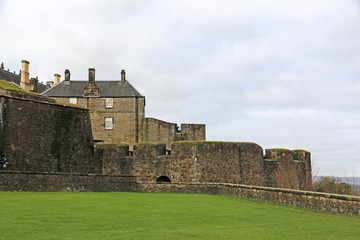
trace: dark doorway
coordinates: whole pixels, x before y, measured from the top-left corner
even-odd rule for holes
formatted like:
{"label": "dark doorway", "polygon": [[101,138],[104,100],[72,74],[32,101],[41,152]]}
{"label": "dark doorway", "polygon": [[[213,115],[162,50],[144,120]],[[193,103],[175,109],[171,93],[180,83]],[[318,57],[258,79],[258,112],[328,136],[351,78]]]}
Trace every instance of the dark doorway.
{"label": "dark doorway", "polygon": [[156,181],[156,182],[160,183],[161,182],[171,182],[170,178],[166,176],[161,176],[157,178]]}

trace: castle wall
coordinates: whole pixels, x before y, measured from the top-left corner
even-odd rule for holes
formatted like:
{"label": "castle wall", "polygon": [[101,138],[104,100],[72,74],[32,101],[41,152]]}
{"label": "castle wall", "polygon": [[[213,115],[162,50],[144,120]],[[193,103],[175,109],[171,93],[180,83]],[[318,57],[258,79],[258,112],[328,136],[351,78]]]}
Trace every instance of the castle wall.
{"label": "castle wall", "polygon": [[[103,154],[103,163],[108,162],[112,167],[107,167],[103,166],[103,173],[110,174],[127,174],[137,176],[138,181],[145,182],[156,182],[160,177],[165,176],[169,178],[171,182],[191,182],[195,183],[210,182],[232,183],[276,187],[284,187],[296,189],[310,189],[311,185],[311,171],[310,160],[310,153],[298,150],[294,151],[280,149],[272,149],[266,150],[266,158],[263,157],[263,150],[259,145],[252,143],[208,142],[174,142],[172,145],[171,156],[166,149],[166,143],[141,143],[134,146],[133,156],[128,156],[125,150],[120,153],[117,146],[107,146],[107,148],[102,148]],[[105,158],[110,158],[110,160],[105,160]]]}
{"label": "castle wall", "polygon": [[66,173],[50,173],[28,172],[8,172],[0,171],[0,191],[20,191],[43,192],[99,192],[122,191],[133,191],[136,187],[136,177],[132,176],[111,175],[97,174],[88,174]]}
{"label": "castle wall", "polygon": [[0,151],[7,163],[5,169],[9,171],[26,171],[59,172],[96,173],[101,173],[101,167],[102,163],[93,159],[93,141],[90,122],[89,113],[87,109],[66,106],[55,103],[52,99],[42,96],[8,91],[6,94],[0,95],[1,122],[0,143]]}
{"label": "castle wall", "polygon": [[181,131],[180,136],[177,137],[180,138],[176,140],[178,141],[205,141],[206,139],[206,128],[205,130],[206,125],[204,124],[181,124]]}
{"label": "castle wall", "polygon": [[177,124],[163,121],[153,118],[143,118],[141,122],[141,128],[140,142],[161,142],[166,143],[167,147],[171,149],[171,143],[175,141],[176,140],[175,136],[177,131]]}
{"label": "castle wall", "polygon": [[166,148],[171,150],[171,143],[177,141],[205,141],[206,135],[205,131],[206,124],[181,124],[181,132],[178,128],[177,123],[171,123],[163,121],[158,119],[152,118],[143,118],[141,122],[141,126],[140,141],[138,142],[157,142],[166,143]]}

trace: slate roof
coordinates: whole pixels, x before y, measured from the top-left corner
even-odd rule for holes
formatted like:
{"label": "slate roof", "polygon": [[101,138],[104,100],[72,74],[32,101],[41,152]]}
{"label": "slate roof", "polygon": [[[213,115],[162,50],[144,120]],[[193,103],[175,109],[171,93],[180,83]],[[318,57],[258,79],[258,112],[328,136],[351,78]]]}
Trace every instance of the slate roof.
{"label": "slate roof", "polygon": [[0,80],[4,80],[9,82],[13,82],[19,85],[20,85],[20,75],[16,74],[6,70],[0,68]]}
{"label": "slate roof", "polygon": [[[20,75],[11,72],[0,68],[0,80],[4,80],[8,82],[12,82],[18,84],[16,85],[20,85]],[[43,84],[38,82],[37,85],[37,93],[40,93],[46,90],[46,85]]]}
{"label": "slate roof", "polygon": [[[95,83],[99,89],[99,97],[143,97],[127,80],[123,83],[119,80],[115,81],[96,81]],[[52,97],[84,97],[84,89],[88,82],[89,81],[83,81],[71,80],[69,81],[63,81],[49,89],[43,92],[42,94]]]}

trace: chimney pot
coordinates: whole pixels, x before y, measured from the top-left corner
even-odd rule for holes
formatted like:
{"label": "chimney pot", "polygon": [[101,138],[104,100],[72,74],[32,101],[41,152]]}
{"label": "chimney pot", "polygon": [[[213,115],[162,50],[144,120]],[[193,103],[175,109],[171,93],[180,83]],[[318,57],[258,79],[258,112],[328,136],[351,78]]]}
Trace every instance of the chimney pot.
{"label": "chimney pot", "polygon": [[51,87],[55,84],[54,83],[53,81],[47,81],[46,84],[47,85]]}
{"label": "chimney pot", "polygon": [[4,69],[4,63],[2,61],[1,65],[1,69]]}
{"label": "chimney pot", "polygon": [[23,89],[28,90],[30,90],[30,86],[29,71],[29,62],[25,60],[22,60],[22,65],[20,85]]}
{"label": "chimney pot", "polygon": [[124,83],[126,79],[126,73],[124,69],[122,70],[121,71],[121,82]]}
{"label": "chimney pot", "polygon": [[70,81],[70,71],[67,69],[65,69],[65,81]]}
{"label": "chimney pot", "polygon": [[60,77],[62,77],[58,74],[54,74],[54,83],[56,84],[60,83]]}

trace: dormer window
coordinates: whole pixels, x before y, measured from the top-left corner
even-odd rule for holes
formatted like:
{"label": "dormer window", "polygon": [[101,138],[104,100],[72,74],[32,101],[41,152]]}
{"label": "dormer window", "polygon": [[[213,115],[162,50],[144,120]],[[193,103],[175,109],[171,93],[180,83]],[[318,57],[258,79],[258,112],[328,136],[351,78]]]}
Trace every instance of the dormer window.
{"label": "dormer window", "polygon": [[77,104],[77,98],[70,98],[69,101],[69,103],[73,104]]}
{"label": "dormer window", "polygon": [[105,101],[105,108],[113,108],[114,106],[113,102],[113,98],[106,98]]}

